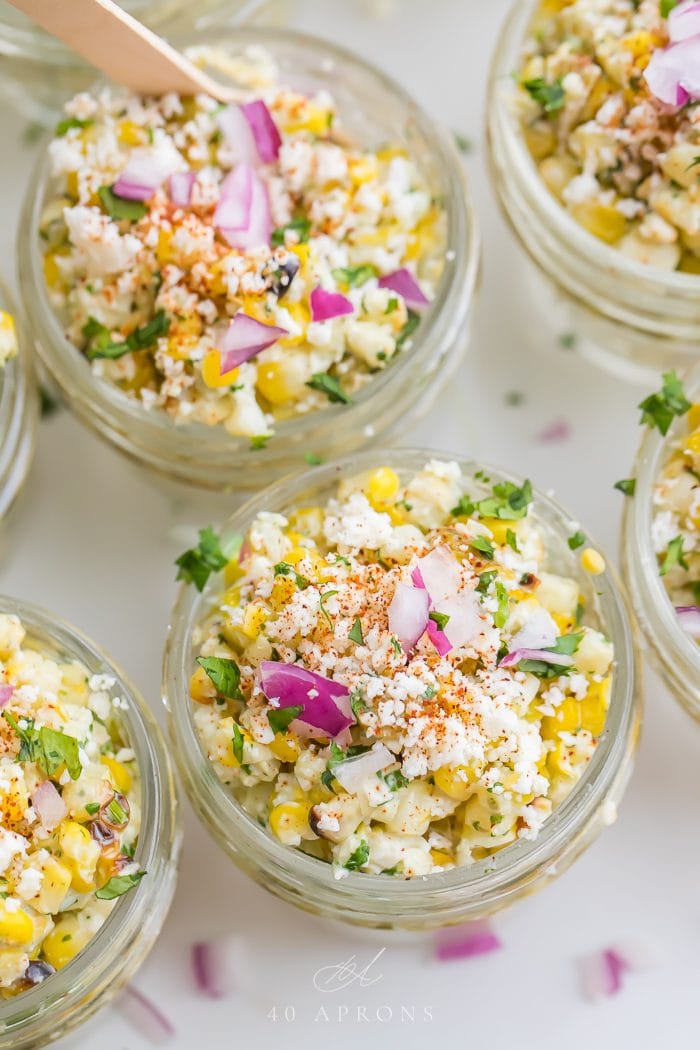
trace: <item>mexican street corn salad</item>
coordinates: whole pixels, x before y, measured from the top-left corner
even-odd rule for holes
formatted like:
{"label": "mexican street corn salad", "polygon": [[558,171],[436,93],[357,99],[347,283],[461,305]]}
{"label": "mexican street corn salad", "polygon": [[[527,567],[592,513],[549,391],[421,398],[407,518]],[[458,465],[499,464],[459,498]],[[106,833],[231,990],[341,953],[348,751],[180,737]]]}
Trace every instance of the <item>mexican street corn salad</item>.
{"label": "mexican street corn salad", "polygon": [[[180,577],[203,590],[211,573],[224,568],[225,586],[193,633],[192,716],[203,747],[218,776],[250,815],[281,842],[332,864],[338,877],[352,870],[407,878],[442,871],[486,857],[519,838],[534,839],[552,811],[578,781],[605,726],[614,654],[575,578],[550,571],[552,549],[533,512],[531,484],[494,483],[481,472],[466,479],[457,463],[433,460],[407,481],[386,465],[343,482],[324,506],[303,506],[286,515],[264,511],[254,519],[237,555],[223,549],[213,529],[202,530],[199,544],[179,558]],[[561,540],[568,559],[579,559],[584,572],[597,576],[606,568],[602,558],[574,528]]]}
{"label": "mexican street corn salad", "polygon": [[68,963],[85,947],[104,922],[118,897],[132,889],[144,875],[132,859],[139,831],[139,778],[133,752],[121,736],[119,708],[125,701],[110,694],[115,681],[105,675],[91,675],[78,661],[61,662],[53,653],[34,647],[18,617],[0,614],[0,997],[11,997],[39,983]]}
{"label": "mexican street corn salad", "polygon": [[385,143],[372,148],[353,141],[331,96],[323,90],[307,97],[279,81],[272,57],[254,48],[238,59],[208,48],[195,48],[190,55],[239,84],[236,102],[224,107],[210,96],[143,98],[113,87],[69,100],[49,149],[56,193],[46,202],[41,221],[46,285],[69,340],[87,357],[95,374],[154,411],[164,411],[177,423],[199,422],[264,443],[278,421],[347,402],[402,351],[406,351],[438,284],[444,263],[445,215],[441,201],[432,198],[419,165],[400,147]]}
{"label": "mexican street corn salad", "polygon": [[662,471],[653,488],[652,544],[659,561],[659,572],[682,627],[693,637],[700,641],[700,403],[693,404],[687,399],[682,383],[674,373],[665,374],[662,390],[642,402],[643,422],[660,430],[663,436],[668,432],[674,416],[685,417],[681,433],[671,438]]}
{"label": "mexican street corn salad", "polygon": [[700,43],[700,4],[689,0],[679,4],[671,0],[542,0],[527,39],[518,78],[518,109],[527,145],[548,188],[583,227],[633,260],[662,270],[700,273]]}

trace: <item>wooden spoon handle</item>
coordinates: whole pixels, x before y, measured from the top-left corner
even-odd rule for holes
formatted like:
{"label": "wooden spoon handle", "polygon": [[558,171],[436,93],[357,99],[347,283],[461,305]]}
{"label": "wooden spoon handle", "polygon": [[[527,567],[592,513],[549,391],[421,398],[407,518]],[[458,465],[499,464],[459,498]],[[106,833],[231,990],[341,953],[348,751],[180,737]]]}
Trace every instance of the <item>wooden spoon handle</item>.
{"label": "wooden spoon handle", "polygon": [[201,71],[167,43],[110,0],[9,0],[13,5],[111,79],[137,93],[159,95],[169,92],[184,94],[207,93],[223,102],[230,98],[225,88]]}

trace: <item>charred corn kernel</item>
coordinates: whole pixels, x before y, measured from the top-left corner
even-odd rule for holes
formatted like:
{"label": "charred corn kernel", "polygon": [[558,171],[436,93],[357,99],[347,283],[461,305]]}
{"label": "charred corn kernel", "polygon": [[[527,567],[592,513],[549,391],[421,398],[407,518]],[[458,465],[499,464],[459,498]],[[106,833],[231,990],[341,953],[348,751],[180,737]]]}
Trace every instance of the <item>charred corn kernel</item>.
{"label": "charred corn kernel", "polygon": [[291,845],[299,844],[303,835],[309,830],[307,806],[303,803],[297,802],[286,802],[274,807],[269,816],[269,823],[271,831],[281,842]]}
{"label": "charred corn kernel", "polygon": [[239,369],[235,368],[223,374],[220,372],[221,362],[221,357],[219,351],[215,350],[211,350],[204,357],[201,370],[204,383],[212,389],[225,387],[235,385],[239,374]]}
{"label": "charred corn kernel", "polygon": [[483,523],[491,532],[495,541],[499,545],[504,545],[507,541],[508,531],[517,532],[517,522],[509,520],[487,517],[482,519]]}
{"label": "charred corn kernel", "polygon": [[56,858],[50,857],[42,867],[43,876],[39,892],[31,901],[31,906],[37,911],[44,914],[54,914],[59,911],[71,886],[72,872],[66,865]]}
{"label": "charred corn kernel", "polygon": [[136,146],[144,144],[147,140],[145,129],[132,121],[124,120],[119,123],[118,128],[118,138],[120,142],[126,145]]}
{"label": "charred corn kernel", "polygon": [[384,504],[394,499],[400,491],[400,480],[398,474],[392,469],[388,467],[381,467],[371,473],[367,483],[367,495],[370,502],[374,504]]}
{"label": "charred corn kernel", "polygon": [[620,240],[627,230],[627,222],[624,216],[618,209],[611,205],[606,205],[593,201],[582,201],[571,206],[571,212],[578,222],[592,234],[606,243],[613,244]]}
{"label": "charred corn kernel", "polygon": [[244,634],[249,638],[254,639],[258,637],[267,618],[267,613],[265,609],[260,606],[252,604],[245,607],[242,629]]}
{"label": "charred corn kernel", "polygon": [[8,910],[4,902],[0,902],[0,940],[15,945],[29,944],[33,940],[34,934],[34,925],[30,916],[20,908],[14,912]]}
{"label": "charred corn kernel", "polygon": [[583,570],[592,575],[600,575],[605,572],[606,567],[605,560],[599,552],[591,548],[587,548],[582,552],[580,560]]}
{"label": "charred corn kernel", "polygon": [[199,666],[190,677],[190,694],[193,700],[201,704],[208,704],[213,703],[216,698],[217,694],[216,688],[212,681],[203,668]]}
{"label": "charred corn kernel", "polygon": [[42,950],[45,959],[58,970],[68,964],[85,946],[92,937],[92,932],[87,923],[81,924],[76,916],[69,913],[58,918],[54,928],[43,941]]}
{"label": "charred corn kernel", "polygon": [[474,780],[474,773],[469,766],[462,765],[452,767],[443,767],[435,772],[434,777],[435,784],[443,793],[456,800],[463,801],[470,797],[473,792],[472,784]]}
{"label": "charred corn kernel", "polygon": [[573,698],[567,698],[557,707],[554,716],[547,716],[542,719],[541,736],[547,740],[556,739],[559,732],[564,731],[572,732],[581,727],[581,704]]}
{"label": "charred corn kernel", "polygon": [[301,753],[301,747],[298,739],[292,732],[276,733],[274,740],[268,745],[273,754],[281,761],[287,763],[294,763]]}
{"label": "charred corn kernel", "polygon": [[587,694],[580,703],[581,709],[581,724],[583,728],[591,732],[593,736],[598,736],[604,731],[607,714],[611,684],[611,678],[608,677],[600,681],[594,681],[590,683]]}
{"label": "charred corn kernel", "polygon": [[564,616],[563,614],[557,613],[551,613],[552,618],[559,629],[560,634],[569,633],[574,623],[571,617]]}
{"label": "charred corn kernel", "polygon": [[296,374],[292,374],[285,360],[277,360],[258,365],[256,385],[261,395],[272,404],[281,404],[299,394],[299,383]]}
{"label": "charred corn kernel", "polygon": [[126,766],[121,762],[109,756],[103,756],[101,759],[102,764],[106,766],[110,773],[113,785],[123,794],[127,794],[131,789],[133,781],[132,775]]}

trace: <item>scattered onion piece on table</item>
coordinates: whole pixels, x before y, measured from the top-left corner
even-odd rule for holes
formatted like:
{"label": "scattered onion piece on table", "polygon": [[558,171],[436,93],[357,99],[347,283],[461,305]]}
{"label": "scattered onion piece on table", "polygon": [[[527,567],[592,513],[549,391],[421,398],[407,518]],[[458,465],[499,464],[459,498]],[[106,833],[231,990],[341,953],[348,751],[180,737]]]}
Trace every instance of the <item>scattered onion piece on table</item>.
{"label": "scattered onion piece on table", "polygon": [[217,940],[198,942],[192,945],[191,955],[192,967],[196,986],[205,996],[215,999],[223,998],[232,990],[228,962],[223,943]]}
{"label": "scattered onion piece on table", "polygon": [[434,952],[435,958],[439,961],[444,962],[481,956],[499,950],[503,947],[500,937],[495,933],[486,921],[478,921],[439,931],[436,938]]}
{"label": "scattered onion piece on table", "polygon": [[648,947],[638,942],[627,942],[614,945],[583,957],[579,961],[579,970],[581,989],[584,996],[588,1001],[592,1002],[618,994],[623,988],[625,974],[648,970],[655,960]]}
{"label": "scattered onion piece on table", "polygon": [[174,1037],[175,1033],[175,1028],[169,1020],[153,1002],[131,985],[126,985],[118,1001],[119,1009],[121,1013],[139,1033],[155,1045],[162,1045]]}
{"label": "scattered onion piece on table", "polygon": [[537,436],[537,441],[543,444],[554,444],[561,443],[570,439],[572,435],[572,428],[566,420],[560,419],[554,421],[542,430]]}

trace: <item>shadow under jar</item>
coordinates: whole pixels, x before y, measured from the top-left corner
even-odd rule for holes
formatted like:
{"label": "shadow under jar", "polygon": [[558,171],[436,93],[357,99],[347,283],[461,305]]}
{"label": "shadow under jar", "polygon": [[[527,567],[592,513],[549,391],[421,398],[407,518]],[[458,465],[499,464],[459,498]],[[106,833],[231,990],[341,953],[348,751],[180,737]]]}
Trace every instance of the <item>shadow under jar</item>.
{"label": "shadow under jar", "polygon": [[106,655],[79,632],[38,607],[7,597],[0,597],[0,613],[18,616],[26,630],[25,648],[35,648],[56,660],[79,661],[91,675],[107,675],[116,680],[109,693],[125,699],[126,705],[118,709],[125,739],[135,753],[135,762],[140,773],[141,830],[133,859],[148,873],[133,890],[121,897],[96,933],[71,961],[40,983],[12,998],[0,999],[0,1049],[25,1050],[44,1045],[67,1034],[106,1005],[132,976],[153,946],[170,907],[175,888],[181,834],[173,772],[161,732],[144,700]]}
{"label": "shadow under jar", "polygon": [[[672,455],[683,448],[682,438],[690,431],[688,417],[684,415],[676,419],[665,436],[655,429],[646,429],[639,449],[634,470],[635,484],[634,496],[626,498],[622,528],[622,570],[637,619],[645,637],[648,649],[657,667],[675,698],[695,718],[700,720],[700,650],[698,629],[690,609],[699,603],[692,596],[692,589],[676,604],[687,609],[690,615],[693,632],[686,630],[660,574],[660,559],[654,544],[653,527],[655,512],[662,509],[654,500],[654,491]],[[700,367],[695,367],[687,376],[684,385],[688,400],[697,403],[700,399]],[[697,490],[697,478],[687,473],[688,484]],[[673,533],[681,532],[681,524],[676,523]]]}
{"label": "shadow under jar", "polygon": [[[0,75],[0,92],[11,106],[31,120],[48,125],[55,122],[58,104],[63,96],[87,88],[94,79],[94,71],[59,41],[32,23],[29,18],[12,6],[9,0],[0,0],[0,56],[2,60]],[[255,17],[271,5],[263,0],[200,0],[195,7],[187,0],[121,0],[120,6],[160,35],[166,37],[188,31],[196,21],[199,26],[210,20],[218,21],[224,17],[229,24]]]}
{"label": "shadow under jar", "polygon": [[[183,587],[173,611],[164,660],[163,690],[176,758],[191,801],[208,830],[233,861],[274,894],[310,913],[360,926],[386,929],[425,930],[482,918],[545,885],[564,870],[613,818],[629,776],[640,724],[641,691],[635,642],[625,603],[614,574],[607,569],[593,578],[583,571],[578,556],[568,548],[571,518],[549,498],[535,491],[532,511],[547,548],[547,568],[575,579],[595,621],[616,647],[607,719],[592,756],[568,794],[547,818],[534,841],[519,838],[484,858],[450,870],[408,878],[346,870],[340,879],[330,863],[282,843],[246,811],[220,780],[204,748],[195,723],[189,684],[198,650],[193,633],[211,609],[214,596],[222,591],[221,575],[210,581],[201,595],[192,587]],[[296,509],[320,506],[337,492],[338,482],[381,467],[390,467],[406,485],[437,453],[414,450],[375,450],[329,464],[269,488],[239,509],[222,529],[222,543],[245,535],[256,515],[263,511],[289,514]],[[468,493],[489,493],[480,471],[486,471],[491,482],[520,482],[500,470],[457,458]]]}
{"label": "shadow under jar", "polygon": [[433,298],[406,348],[399,351],[385,368],[371,376],[348,404],[332,404],[276,422],[275,432],[263,448],[252,448],[250,437],[233,436],[220,425],[175,423],[163,410],[149,410],[109,382],[97,379],[84,355],[67,338],[47,295],[38,230],[42,208],[52,185],[47,156],[43,157],[34,173],[25,204],[17,248],[24,300],[30,308],[31,334],[39,355],[68,403],[81,420],[131,458],[173,480],[215,491],[254,490],[302,465],[306,457],[340,455],[358,448],[380,435],[390,438],[405,432],[407,425],[428,408],[438,391],[454,371],[468,345],[479,266],[479,239],[462,163],[451,134],[429,116],[391,79],[353,54],[324,41],[296,33],[259,29],[196,31],[179,45],[213,45],[237,55],[249,45],[261,45],[278,64],[280,81],[307,95],[326,90],[333,96],[347,133],[361,146],[375,148],[387,143],[403,148],[419,168],[429,192],[443,207],[446,232],[439,254],[444,266]]}
{"label": "shadow under jar", "polygon": [[700,341],[700,277],[694,273],[662,270],[633,260],[587,231],[562,205],[547,186],[526,143],[515,100],[518,89],[513,80],[523,65],[523,47],[542,0],[517,0],[508,15],[491,66],[488,91],[487,129],[490,169],[495,191],[510,226],[535,266],[529,274],[533,301],[546,339],[572,334],[580,351],[611,372],[637,382],[647,382],[663,369],[689,367],[697,358]]}
{"label": "shadow under jar", "polygon": [[27,355],[27,336],[23,321],[16,311],[13,303],[4,285],[0,284],[0,315],[5,314],[13,319],[18,352],[0,367],[0,521],[6,517],[19,493],[27,474],[33,457],[38,417],[38,399]]}

